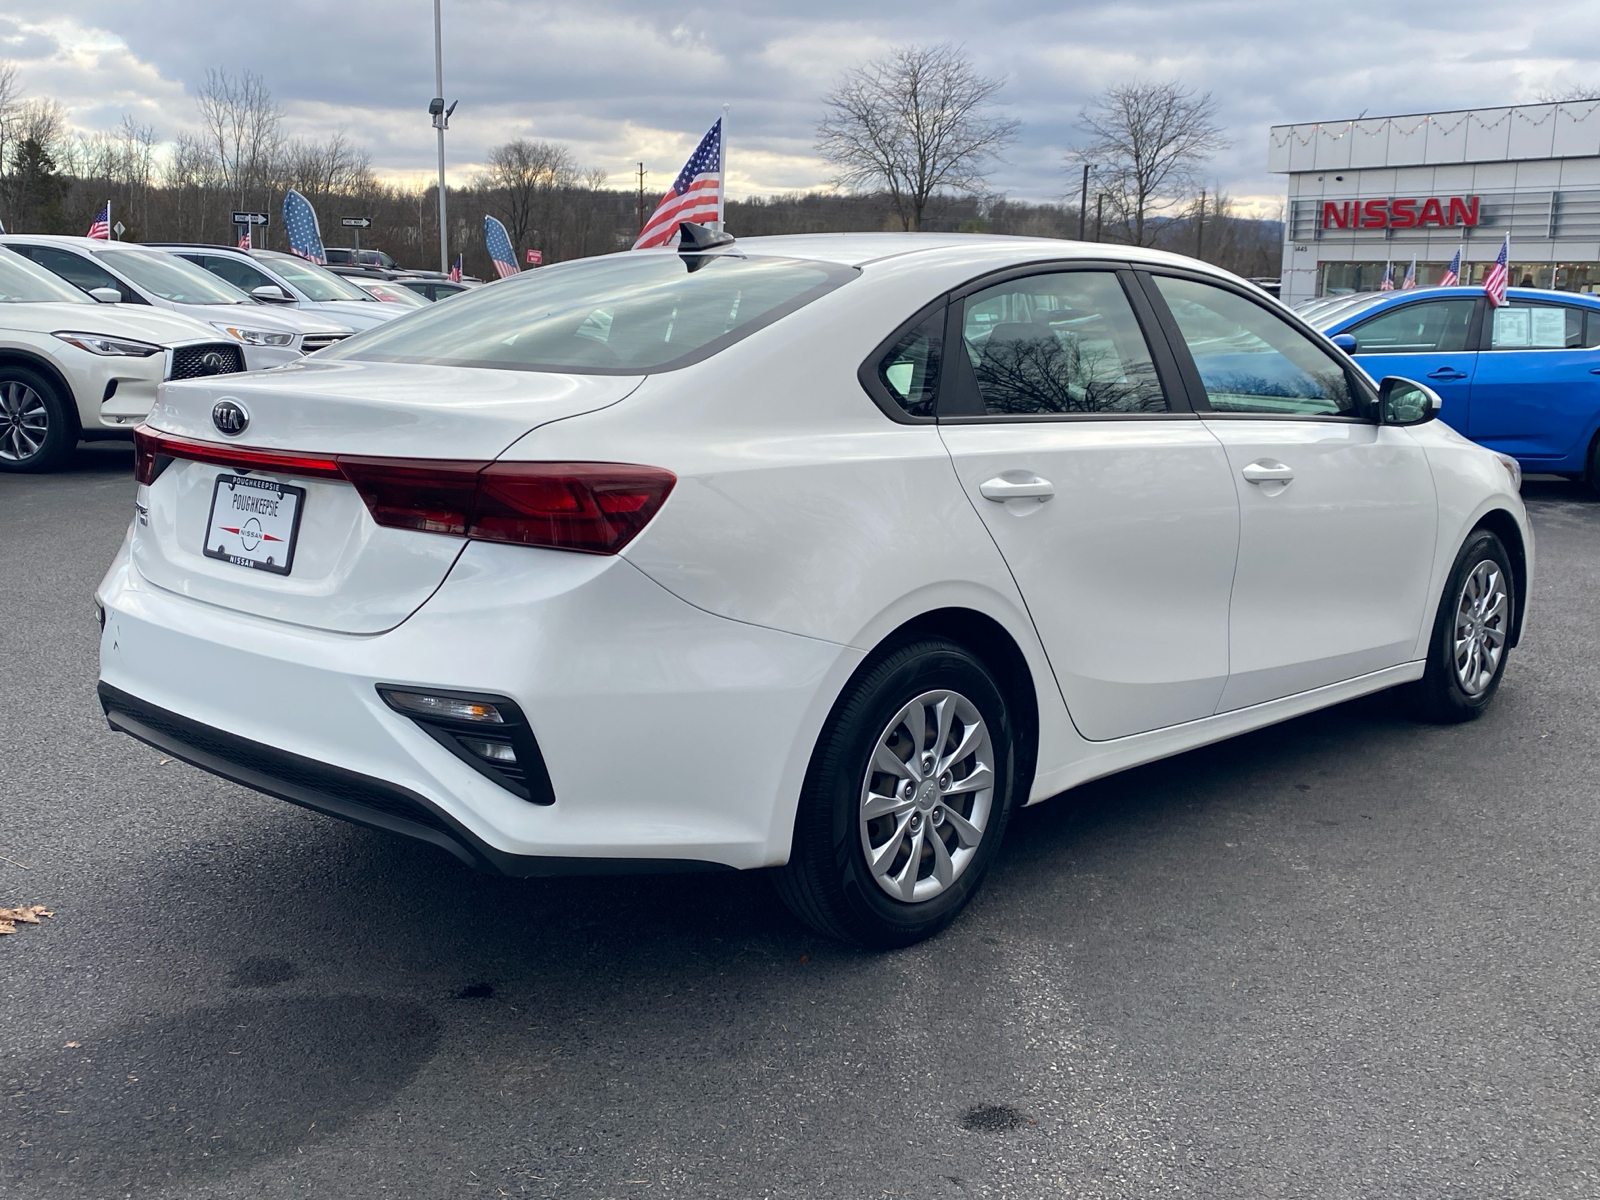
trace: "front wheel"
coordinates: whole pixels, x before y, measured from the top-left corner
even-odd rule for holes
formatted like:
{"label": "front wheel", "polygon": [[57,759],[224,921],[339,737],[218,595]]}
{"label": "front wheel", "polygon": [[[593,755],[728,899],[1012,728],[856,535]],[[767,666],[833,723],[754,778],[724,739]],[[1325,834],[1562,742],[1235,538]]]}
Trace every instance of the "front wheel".
{"label": "front wheel", "polygon": [[1484,529],[1472,534],[1458,554],[1440,602],[1430,642],[1425,677],[1410,686],[1413,706],[1421,718],[1446,724],[1473,720],[1487,708],[1498,688],[1505,669],[1514,620],[1515,590],[1509,556],[1498,536]]}
{"label": "front wheel", "polygon": [[1013,807],[1014,752],[1012,723],[1004,696],[984,663],[964,647],[942,639],[924,639],[894,649],[860,672],[837,702],[814,751],[800,801],[790,862],[776,875],[779,894],[794,913],[823,933],[877,949],[905,946],[933,935],[950,923],[975,893],[998,847]]}
{"label": "front wheel", "polygon": [[21,366],[0,366],[0,471],[19,472],[41,472],[55,469],[65,461],[76,445],[78,435],[73,416],[53,385],[38,372]]}

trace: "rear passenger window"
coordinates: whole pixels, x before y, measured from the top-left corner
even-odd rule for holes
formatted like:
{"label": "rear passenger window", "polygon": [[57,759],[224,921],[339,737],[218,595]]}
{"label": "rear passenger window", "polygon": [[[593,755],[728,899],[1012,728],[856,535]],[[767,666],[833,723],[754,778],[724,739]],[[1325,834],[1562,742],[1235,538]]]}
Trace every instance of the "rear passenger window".
{"label": "rear passenger window", "polygon": [[985,411],[991,415],[1036,415],[1167,412],[1169,406],[1138,323],[1116,274],[1105,271],[1074,271],[1039,275],[1003,282],[966,299],[963,315],[963,342],[976,376]]}
{"label": "rear passenger window", "polygon": [[944,312],[942,307],[902,336],[880,361],[877,370],[879,379],[891,397],[909,416],[930,418],[935,415],[937,384],[942,355]]}
{"label": "rear passenger window", "polygon": [[1559,305],[1534,305],[1513,303],[1492,309],[1489,350],[1579,348],[1584,345],[1584,314],[1580,309]]}
{"label": "rear passenger window", "polygon": [[1471,299],[1453,299],[1407,304],[1386,311],[1350,330],[1357,343],[1354,353],[1365,354],[1461,352],[1466,350],[1472,315],[1476,301]]}

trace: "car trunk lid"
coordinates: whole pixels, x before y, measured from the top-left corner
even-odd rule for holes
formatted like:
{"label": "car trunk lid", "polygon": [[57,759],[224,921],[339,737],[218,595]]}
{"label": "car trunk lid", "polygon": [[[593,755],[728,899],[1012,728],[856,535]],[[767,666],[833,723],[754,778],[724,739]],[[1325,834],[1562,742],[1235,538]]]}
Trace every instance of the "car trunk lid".
{"label": "car trunk lid", "polygon": [[[217,448],[223,462],[174,457],[140,493],[131,554],[140,574],[159,587],[253,616],[357,635],[381,632],[403,621],[439,586],[465,543],[460,537],[376,525],[354,486],[323,466],[337,456],[489,462],[520,437],[541,425],[615,404],[637,387],[638,377],[576,375],[341,361],[299,364],[267,374],[234,375],[165,386],[148,423],[151,430]],[[212,418],[218,408],[245,423],[238,435],[226,436]],[[249,462],[249,451],[278,453],[279,461]],[[283,554],[268,565],[260,559],[280,547]]]}

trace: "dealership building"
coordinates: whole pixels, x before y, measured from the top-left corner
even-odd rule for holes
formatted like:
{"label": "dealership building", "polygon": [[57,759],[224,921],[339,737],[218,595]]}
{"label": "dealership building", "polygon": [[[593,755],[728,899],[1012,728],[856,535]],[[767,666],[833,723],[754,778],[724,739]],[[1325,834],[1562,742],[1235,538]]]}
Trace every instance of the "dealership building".
{"label": "dealership building", "polygon": [[1479,283],[1510,233],[1511,284],[1588,292],[1600,289],[1600,100],[1276,126],[1270,131],[1269,170],[1289,176],[1281,296],[1289,304],[1320,295],[1375,290],[1390,263],[1397,288],[1414,258],[1419,286],[1436,283],[1459,248],[1463,253],[1462,283]]}

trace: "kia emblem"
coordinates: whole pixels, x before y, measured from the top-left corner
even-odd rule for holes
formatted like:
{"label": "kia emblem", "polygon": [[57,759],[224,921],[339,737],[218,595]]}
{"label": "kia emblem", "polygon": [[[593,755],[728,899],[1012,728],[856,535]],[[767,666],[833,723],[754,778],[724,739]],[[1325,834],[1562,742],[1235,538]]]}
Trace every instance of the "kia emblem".
{"label": "kia emblem", "polygon": [[225,435],[236,436],[244,432],[249,422],[249,415],[242,406],[233,400],[220,400],[212,409],[212,421],[217,430]]}

